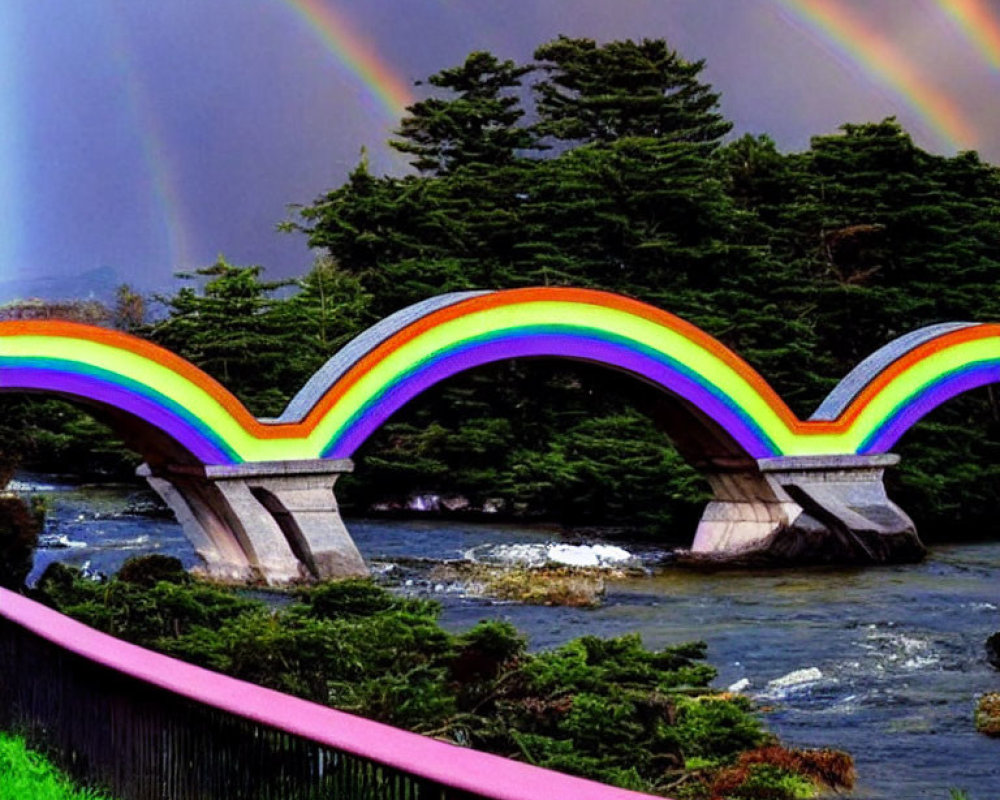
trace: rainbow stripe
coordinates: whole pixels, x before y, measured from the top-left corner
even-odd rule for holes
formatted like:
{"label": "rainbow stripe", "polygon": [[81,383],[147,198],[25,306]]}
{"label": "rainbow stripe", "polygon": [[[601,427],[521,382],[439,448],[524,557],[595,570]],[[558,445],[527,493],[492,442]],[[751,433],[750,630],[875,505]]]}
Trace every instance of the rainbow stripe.
{"label": "rainbow stripe", "polygon": [[345,16],[330,3],[323,0],[282,0],[282,4],[294,10],[321,39],[331,54],[351,72],[361,80],[392,121],[397,121],[407,106],[415,102],[412,92],[406,81],[395,73],[391,65],[381,59],[375,47],[356,31]]}
{"label": "rainbow stripe", "polygon": [[118,9],[112,5],[104,13],[112,45],[111,54],[122,83],[123,94],[134,122],[152,190],[164,226],[170,267],[174,269],[191,265],[190,253],[182,211],[183,205],[173,177],[176,171],[172,167],[159,120],[153,111],[134,56],[134,49],[131,45]]}
{"label": "rainbow stripe", "polygon": [[173,440],[197,463],[215,464],[350,457],[366,439],[407,402],[440,381],[477,366],[511,358],[560,357],[601,364],[662,388],[707,416],[737,449],[754,458],[887,452],[914,423],[953,395],[1000,380],[1000,324],[940,325],[905,338],[905,347],[883,349],[859,381],[856,371],[836,390],[836,419],[799,420],[758,373],[728,348],[696,327],[662,310],[611,293],[567,288],[538,288],[449,296],[446,303],[425,302],[395,316],[398,324],[376,326],[331,360],[338,368],[319,370],[330,379],[310,381],[279,421],[256,420],[230,392],[192,364],[148,342],[117,332],[64,321],[0,322],[0,391],[49,392],[116,409]]}
{"label": "rainbow stripe", "polygon": [[796,418],[759,375],[741,359],[707,334],[674,316],[644,304],[607,293],[572,289],[526,289],[496,292],[468,299],[424,316],[381,343],[341,376],[302,421],[324,442],[323,457],[347,457],[393,413],[411,399],[439,381],[476,366],[512,357],[562,357],[604,364],[665,388],[703,410],[745,451],[758,458],[779,453],[791,443],[788,426]]}
{"label": "rainbow stripe", "polygon": [[872,453],[887,452],[910,427],[948,399],[968,390],[1000,381],[1000,324],[980,324],[964,327],[938,336],[911,350],[880,371],[856,396],[834,423],[842,430],[842,440],[851,449],[843,452]]}
{"label": "rainbow stripe", "polygon": [[22,259],[22,242],[26,228],[24,187],[28,185],[25,178],[25,167],[28,161],[24,146],[26,138],[26,126],[21,114],[24,107],[23,74],[23,56],[19,48],[23,38],[20,29],[22,10],[16,6],[4,9],[4,22],[0,27],[0,131],[4,131],[0,139],[0,276],[7,280],[18,275]]}
{"label": "rainbow stripe", "polygon": [[958,26],[967,38],[971,41],[993,70],[1000,70],[1000,21],[995,10],[984,0],[937,0],[938,5]]}
{"label": "rainbow stripe", "polygon": [[861,67],[877,83],[889,89],[917,114],[920,119],[945,145],[954,149],[968,149],[975,146],[979,138],[978,132],[949,96],[934,88],[911,60],[890,41],[872,29],[839,0],[777,0],[778,4],[789,12],[793,19],[800,20],[816,33],[825,46],[831,45]]}

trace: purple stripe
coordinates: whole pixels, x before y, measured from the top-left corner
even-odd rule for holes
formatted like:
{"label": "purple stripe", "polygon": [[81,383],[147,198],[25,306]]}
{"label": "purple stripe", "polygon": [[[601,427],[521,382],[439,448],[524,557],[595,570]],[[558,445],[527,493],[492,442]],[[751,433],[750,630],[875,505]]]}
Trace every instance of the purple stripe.
{"label": "purple stripe", "polygon": [[397,769],[480,797],[502,800],[653,800],[651,796],[586,780],[439,741],[319,705],[191,665],[103,634],[26,598],[0,588],[0,616],[59,647],[116,672],[191,700]]}
{"label": "purple stripe", "polygon": [[779,455],[735,410],[706,388],[669,366],[620,345],[592,339],[584,341],[578,336],[556,334],[523,338],[495,340],[449,354],[420,369],[382,395],[378,402],[336,440],[324,455],[328,458],[349,458],[357,448],[397,410],[431,386],[460,372],[495,361],[511,358],[553,356],[594,362],[633,374],[687,400],[711,418],[753,458],[763,458]]}
{"label": "purple stripe", "polygon": [[954,372],[940,380],[923,388],[918,394],[905,401],[903,405],[874,431],[859,448],[858,453],[885,453],[919,420],[949,399],[970,390],[994,383],[1000,382],[1000,366],[995,361]]}
{"label": "purple stripe", "polygon": [[156,402],[133,391],[101,380],[92,376],[30,368],[19,368],[7,367],[0,372],[0,390],[37,390],[71,395],[122,410],[164,433],[204,464],[233,464],[233,458],[216,446],[199,430]]}

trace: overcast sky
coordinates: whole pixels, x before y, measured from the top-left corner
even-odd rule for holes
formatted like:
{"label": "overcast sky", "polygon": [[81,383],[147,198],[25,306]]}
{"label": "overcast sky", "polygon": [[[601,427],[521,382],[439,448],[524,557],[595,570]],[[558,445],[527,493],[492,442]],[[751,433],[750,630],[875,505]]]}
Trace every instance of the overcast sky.
{"label": "overcast sky", "polygon": [[689,59],[706,59],[704,77],[722,93],[722,112],[735,123],[734,135],[769,133],[784,150],[804,149],[812,135],[834,132],[840,124],[897,116],[922,147],[945,154],[972,148],[994,163],[1000,161],[1000,0],[158,0],[0,0],[0,283],[6,287],[108,267],[141,289],[164,288],[173,272],[210,264],[220,253],[236,264],[262,264],[272,278],[302,274],[313,261],[302,237],[275,232],[291,203],[306,203],[340,184],[366,148],[374,171],[400,173],[404,166],[385,145],[406,97],[425,96],[412,83],[481,49],[527,61],[535,46],[562,33],[599,39],[662,37]]}

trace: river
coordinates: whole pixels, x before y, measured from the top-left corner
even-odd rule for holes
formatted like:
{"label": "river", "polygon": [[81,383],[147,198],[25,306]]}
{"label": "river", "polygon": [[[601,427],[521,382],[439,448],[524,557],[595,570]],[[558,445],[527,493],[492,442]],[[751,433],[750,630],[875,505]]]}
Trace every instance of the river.
{"label": "river", "polygon": [[[866,569],[814,569],[703,574],[668,568],[656,570],[650,577],[610,581],[604,603],[597,609],[552,608],[493,603],[464,596],[459,587],[422,580],[418,569],[403,590],[436,596],[443,604],[442,624],[459,631],[484,618],[506,618],[528,634],[533,649],[550,648],[582,634],[615,635],[638,630],[648,647],[703,638],[709,645],[709,661],[719,668],[718,687],[739,684],[766,708],[766,724],[791,746],[844,748],[855,757],[860,781],[852,798],[948,799],[950,788],[964,789],[972,800],[992,800],[1000,795],[1000,742],[975,733],[971,719],[977,694],[1000,689],[1000,673],[986,663],[983,644],[988,635],[1000,629],[1000,542],[936,546],[922,564]],[[20,488],[46,496],[50,510],[43,548],[36,553],[35,578],[50,561],[64,561],[97,572],[113,572],[127,556],[156,552],[175,555],[191,566],[198,560],[174,521],[121,514],[134,499],[134,487],[66,485],[38,476],[21,476]],[[497,545],[524,544],[539,547],[561,538],[557,530],[444,522],[351,520],[347,522],[365,559],[385,570],[404,559],[450,560]],[[649,564],[663,553],[618,541]]]}

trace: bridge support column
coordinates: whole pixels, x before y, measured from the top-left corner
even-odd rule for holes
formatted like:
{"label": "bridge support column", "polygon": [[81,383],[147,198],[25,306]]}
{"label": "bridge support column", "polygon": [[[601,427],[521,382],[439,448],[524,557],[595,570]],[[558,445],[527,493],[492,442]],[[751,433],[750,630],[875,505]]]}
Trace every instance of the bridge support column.
{"label": "bridge support column", "polygon": [[757,460],[756,467],[710,472],[707,477],[715,495],[704,511],[688,559],[697,562],[768,564],[843,563],[885,563],[917,561],[926,553],[911,519],[887,496],[883,482],[884,469],[899,462],[896,454],[784,457]]}
{"label": "bridge support column", "polygon": [[262,580],[271,585],[336,578],[368,576],[368,571],[340,516],[333,488],[338,476],[354,468],[349,460],[313,460],[281,462],[259,462],[236,465],[165,465],[152,469],[144,464],[138,471],[174,512],[204,563],[207,574],[224,581]]}

